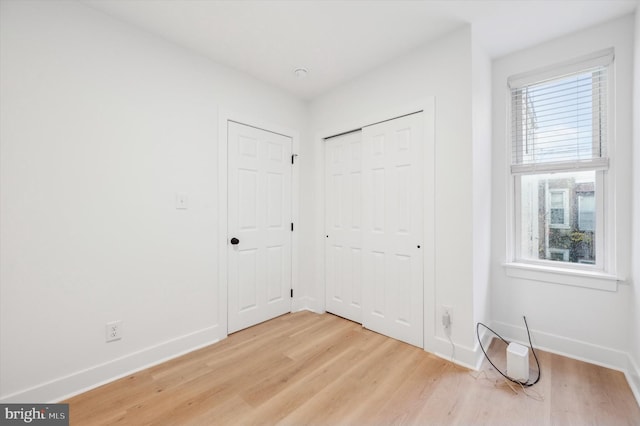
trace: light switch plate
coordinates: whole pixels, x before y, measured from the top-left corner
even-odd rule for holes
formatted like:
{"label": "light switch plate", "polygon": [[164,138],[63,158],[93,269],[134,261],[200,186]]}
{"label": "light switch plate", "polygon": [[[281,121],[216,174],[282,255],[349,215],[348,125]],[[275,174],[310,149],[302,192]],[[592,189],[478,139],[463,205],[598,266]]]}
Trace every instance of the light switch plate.
{"label": "light switch plate", "polygon": [[177,193],[176,196],[176,209],[187,209],[188,207],[188,196],[185,194],[181,193]]}

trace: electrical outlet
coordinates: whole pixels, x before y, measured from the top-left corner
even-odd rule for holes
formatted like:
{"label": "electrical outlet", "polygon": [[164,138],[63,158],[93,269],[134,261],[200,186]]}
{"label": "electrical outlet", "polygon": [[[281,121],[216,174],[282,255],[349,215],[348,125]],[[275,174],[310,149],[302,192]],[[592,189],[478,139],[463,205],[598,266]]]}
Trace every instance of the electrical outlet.
{"label": "electrical outlet", "polygon": [[441,313],[442,327],[446,334],[450,334],[453,321],[453,308],[448,305],[442,305],[441,309]]}
{"label": "electrical outlet", "polygon": [[117,321],[110,322],[106,324],[106,342],[112,342],[110,341],[120,340],[122,337],[122,321],[119,320]]}

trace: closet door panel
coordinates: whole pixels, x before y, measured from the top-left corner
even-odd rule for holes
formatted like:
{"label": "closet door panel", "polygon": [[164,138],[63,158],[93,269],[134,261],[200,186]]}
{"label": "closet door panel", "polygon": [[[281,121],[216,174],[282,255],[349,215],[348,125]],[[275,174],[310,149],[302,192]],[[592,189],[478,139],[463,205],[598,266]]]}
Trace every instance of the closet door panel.
{"label": "closet door panel", "polygon": [[363,128],[363,158],[362,162],[363,202],[362,258],[363,266],[363,313],[362,322],[365,327],[380,333],[423,348],[423,259],[421,247],[423,235],[422,148],[423,134],[423,122],[421,112]]}
{"label": "closet door panel", "polygon": [[325,305],[327,311],[359,323],[362,322],[362,176],[361,162],[362,154],[361,132],[359,131],[325,140],[325,222],[326,296]]}

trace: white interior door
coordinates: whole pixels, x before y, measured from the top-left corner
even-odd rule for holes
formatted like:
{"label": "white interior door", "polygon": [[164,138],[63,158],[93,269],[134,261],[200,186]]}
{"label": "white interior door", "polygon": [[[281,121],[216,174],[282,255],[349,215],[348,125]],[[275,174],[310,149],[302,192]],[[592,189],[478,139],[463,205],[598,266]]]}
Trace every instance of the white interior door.
{"label": "white interior door", "polygon": [[417,113],[363,128],[363,261],[363,325],[367,328],[423,348],[423,257],[422,253],[423,223],[422,159],[423,155],[423,113]]}
{"label": "white interior door", "polygon": [[228,126],[228,325],[228,334],[237,331],[291,311],[291,218],[292,138],[260,129],[229,121]]}
{"label": "white interior door", "polygon": [[325,244],[326,274],[326,310],[353,321],[362,323],[362,155],[362,131],[350,133],[325,140],[325,229],[326,233]]}

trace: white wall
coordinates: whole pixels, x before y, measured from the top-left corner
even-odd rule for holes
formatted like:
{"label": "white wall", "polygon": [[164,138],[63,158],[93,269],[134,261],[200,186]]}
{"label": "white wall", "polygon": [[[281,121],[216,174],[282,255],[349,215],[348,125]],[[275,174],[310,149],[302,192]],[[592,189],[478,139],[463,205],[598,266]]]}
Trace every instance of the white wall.
{"label": "white wall", "polygon": [[640,0],[635,14],[634,47],[633,103],[633,222],[632,227],[633,231],[632,264],[632,296],[629,300],[631,304],[630,335],[629,339],[632,344],[631,352],[632,356],[632,369],[634,370],[630,376],[637,399],[640,402],[640,260],[640,142]]}
{"label": "white wall", "polygon": [[[48,401],[226,336],[226,318],[221,318],[218,281],[217,186],[218,108],[223,107],[304,132],[307,118],[307,105],[268,86],[223,67],[76,2],[48,1],[2,1],[0,13],[1,113],[0,286],[0,400]],[[105,322],[123,320],[124,339],[105,344]],[[176,192],[188,194],[189,210],[175,210]]]}
{"label": "white wall", "polygon": [[616,170],[618,192],[616,196],[616,246],[618,254],[617,271],[621,277],[629,279],[631,208],[631,132],[632,124],[631,105],[633,17],[627,16],[493,61],[493,217],[491,270],[492,274],[492,305],[493,325],[511,339],[526,340],[521,315],[526,315],[537,345],[558,352],[623,369],[628,366],[629,338],[629,325],[632,320],[630,305],[631,288],[628,281],[619,285],[616,292],[603,291],[507,277],[502,265],[506,260],[506,240],[508,173],[508,140],[505,134],[506,122],[507,76],[532,70],[613,46],[615,50],[615,106],[616,111],[615,132],[615,158],[611,161]]}
{"label": "white wall", "polygon": [[[311,103],[311,131],[318,136],[328,136],[327,131],[348,130],[351,123],[367,124],[367,117],[379,117],[387,111],[396,110],[430,96],[435,96],[435,197],[431,200],[435,205],[435,271],[424,271],[428,275],[434,275],[435,289],[425,310],[428,341],[424,345],[429,350],[449,356],[451,352],[450,344],[442,332],[440,322],[435,320],[437,306],[453,305],[452,336],[457,345],[456,360],[469,364],[476,364],[473,304],[476,266],[473,259],[474,251],[489,242],[483,241],[477,246],[471,243],[475,223],[473,212],[478,205],[474,200],[473,194],[476,160],[482,160],[481,152],[474,158],[472,119],[472,81],[471,28],[466,26],[446,36],[332,91]],[[315,269],[313,287],[309,289],[310,307],[323,308],[324,286],[322,270]],[[322,256],[321,223],[319,223],[314,254],[315,258]],[[477,133],[485,137],[482,143],[486,146],[488,142],[486,135],[489,126],[480,126]],[[487,57],[477,60],[481,71],[486,71],[489,66]],[[485,166],[486,177],[483,192],[488,192],[489,184],[488,166]],[[490,115],[477,108],[478,120]],[[319,179],[320,170],[307,170]],[[316,199],[314,211],[321,211],[322,207]],[[491,96],[478,86],[479,92],[487,98]],[[487,287],[488,277],[486,273],[482,279]],[[487,71],[484,85],[490,85]],[[322,164],[322,158],[317,158],[316,167]],[[478,105],[490,106],[487,101]],[[483,215],[489,211],[483,208]]]}
{"label": "white wall", "polygon": [[474,312],[473,320],[474,324],[480,322],[487,324],[491,318],[490,277],[491,228],[491,212],[492,132],[491,124],[492,92],[491,60],[476,41],[475,36],[472,45],[472,71],[473,95],[472,99],[473,153],[473,173],[472,184],[473,212],[472,216],[473,224],[472,239],[473,249],[473,290]]}

